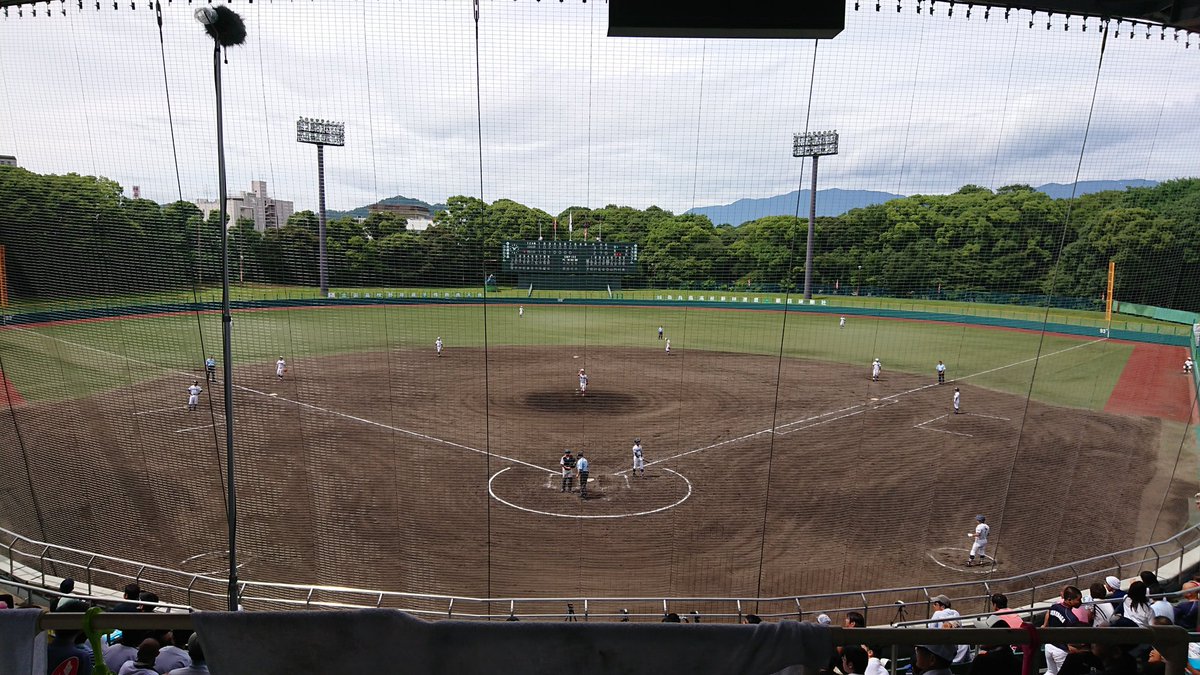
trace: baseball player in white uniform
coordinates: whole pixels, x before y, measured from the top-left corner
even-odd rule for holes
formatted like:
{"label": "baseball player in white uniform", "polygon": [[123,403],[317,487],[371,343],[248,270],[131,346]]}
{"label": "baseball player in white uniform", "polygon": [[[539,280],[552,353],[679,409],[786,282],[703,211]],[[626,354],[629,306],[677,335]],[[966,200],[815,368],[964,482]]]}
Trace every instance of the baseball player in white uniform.
{"label": "baseball player in white uniform", "polygon": [[953,409],[955,414],[960,414],[961,394],[959,388],[955,388],[953,396]]}
{"label": "baseball player in white uniform", "polygon": [[280,356],[276,363],[276,373],[277,379],[282,380],[284,376],[286,369],[286,362],[283,356]]}
{"label": "baseball player in white uniform", "polygon": [[442,355],[443,347],[443,342],[440,336],[435,340],[435,348],[437,356],[439,357]]}
{"label": "baseball player in white uniform", "polygon": [[588,382],[588,376],[585,371],[585,369],[581,368],[578,373],[579,387],[579,391],[582,395],[586,395],[587,388]]}
{"label": "baseball player in white uniform", "polygon": [[192,411],[196,410],[198,403],[199,395],[202,391],[202,389],[198,384],[198,380],[196,380],[187,390],[189,394],[188,403],[188,410]]}
{"label": "baseball player in white uniform", "polygon": [[669,356],[671,352],[671,342],[669,338],[665,340],[665,353]]}
{"label": "baseball player in white uniform", "polygon": [[968,535],[974,542],[970,551],[969,558],[965,565],[971,566],[976,564],[975,560],[977,555],[979,556],[979,564],[984,564],[985,560],[985,549],[988,542],[988,536],[990,532],[990,526],[986,524],[986,517],[982,514],[975,517],[977,524],[974,531]]}
{"label": "baseball player in white uniform", "polygon": [[519,318],[523,317],[524,310],[523,305],[520,305],[518,310],[518,314]]}
{"label": "baseball player in white uniform", "polygon": [[1194,368],[1194,363],[1190,356],[1185,359],[1185,360],[1183,369],[1185,373],[1191,373]]}
{"label": "baseball player in white uniform", "polygon": [[878,381],[879,379],[882,368],[882,364],[878,358],[875,358],[872,364],[872,381]]}
{"label": "baseball player in white uniform", "polygon": [[841,316],[839,320],[839,329],[844,328],[846,324],[846,320],[845,316]]}
{"label": "baseball player in white uniform", "polygon": [[632,448],[633,458],[633,475],[644,477],[644,462],[643,449],[641,445],[640,438],[635,438]]}

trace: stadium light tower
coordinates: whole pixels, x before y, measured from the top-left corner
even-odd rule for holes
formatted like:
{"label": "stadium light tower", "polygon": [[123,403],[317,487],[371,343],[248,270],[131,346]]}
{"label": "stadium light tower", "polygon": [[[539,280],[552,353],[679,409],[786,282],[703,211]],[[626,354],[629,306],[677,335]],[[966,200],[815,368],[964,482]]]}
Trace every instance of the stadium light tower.
{"label": "stadium light tower", "polygon": [[804,291],[804,299],[812,299],[811,285],[813,264],[815,219],[817,191],[817,172],[819,156],[838,154],[838,132],[834,130],[794,134],[793,157],[813,157],[810,210],[806,252]]}
{"label": "stadium light tower", "polygon": [[344,147],[344,123],[306,118],[302,117],[297,121],[297,142],[317,145],[319,193],[319,278],[320,292],[323,297],[328,295],[328,276],[326,252],[326,213],[323,148],[327,145]]}

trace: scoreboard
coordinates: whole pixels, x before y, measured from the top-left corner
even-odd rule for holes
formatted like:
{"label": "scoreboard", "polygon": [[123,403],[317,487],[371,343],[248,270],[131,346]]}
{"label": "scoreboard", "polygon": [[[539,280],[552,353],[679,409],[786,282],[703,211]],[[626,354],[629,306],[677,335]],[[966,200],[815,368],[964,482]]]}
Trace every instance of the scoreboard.
{"label": "scoreboard", "polygon": [[520,275],[535,274],[595,275],[609,277],[637,272],[638,245],[633,243],[582,241],[504,241],[500,262],[505,272],[514,272]]}

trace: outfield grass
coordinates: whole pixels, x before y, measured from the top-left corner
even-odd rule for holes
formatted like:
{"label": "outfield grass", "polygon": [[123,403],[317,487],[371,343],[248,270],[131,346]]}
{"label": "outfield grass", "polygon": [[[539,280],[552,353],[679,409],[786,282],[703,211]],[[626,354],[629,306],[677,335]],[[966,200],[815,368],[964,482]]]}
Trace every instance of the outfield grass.
{"label": "outfield grass", "polygon": [[[550,346],[663,348],[656,336],[657,325],[663,325],[676,353],[697,349],[785,356],[861,366],[866,378],[870,361],[878,356],[888,370],[932,374],[938,358],[947,362],[950,379],[997,369],[968,379],[974,384],[1068,406],[1102,409],[1132,349],[1132,345],[1026,332],[946,323],[890,320],[852,315],[844,329],[838,327],[837,315],[668,306],[657,307],[550,305],[530,304],[521,319],[513,305],[401,305],[281,309],[237,312],[233,321],[234,361],[240,367],[256,363],[269,370],[280,354],[293,364],[312,356],[383,351],[387,349],[429,349],[440,335],[451,353],[458,347]],[[0,355],[6,375],[27,400],[68,400],[181,371],[198,373],[205,354],[220,355],[220,315],[192,314],[50,325],[0,331]],[[1052,355],[1039,363],[1034,380],[1034,358],[1039,352]]]}

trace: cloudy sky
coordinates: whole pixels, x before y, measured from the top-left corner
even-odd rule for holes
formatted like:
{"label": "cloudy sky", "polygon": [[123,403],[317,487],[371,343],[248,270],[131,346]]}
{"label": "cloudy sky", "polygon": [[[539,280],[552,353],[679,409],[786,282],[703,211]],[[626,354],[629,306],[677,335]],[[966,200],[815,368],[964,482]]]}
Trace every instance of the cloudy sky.
{"label": "cloudy sky", "polygon": [[[223,72],[230,190],[245,190],[252,179],[268,180],[272,194],[310,209],[316,205],[316,149],[295,143],[295,120],[301,115],[345,121],[348,145],[326,151],[328,206],[344,210],[398,194],[435,202],[457,194],[512,199],[554,212],[572,205],[656,205],[673,211],[789,192],[810,179],[804,163],[790,156],[793,131],[838,129],[841,153],[820,163],[820,186],[907,193],[948,193],[969,182],[994,188],[1013,183],[1072,182],[1082,155],[1081,180],[1200,176],[1200,40],[1139,30],[1130,40],[1128,23],[1107,41],[1102,61],[1098,20],[1052,18],[1014,12],[1008,23],[999,9],[985,23],[982,9],[916,13],[914,0],[848,13],[846,31],[831,42],[608,38],[606,3],[483,0],[477,38],[470,0],[330,0],[234,3],[248,23],[248,44],[230,51]],[[103,174],[158,201],[212,197],[217,191],[211,44],[185,2],[164,8],[165,83],[156,16],[142,1],[95,9],[94,0],[66,11],[0,17],[0,154],[16,154],[21,165],[38,172]],[[179,170],[177,183],[169,115],[173,119]]]}

